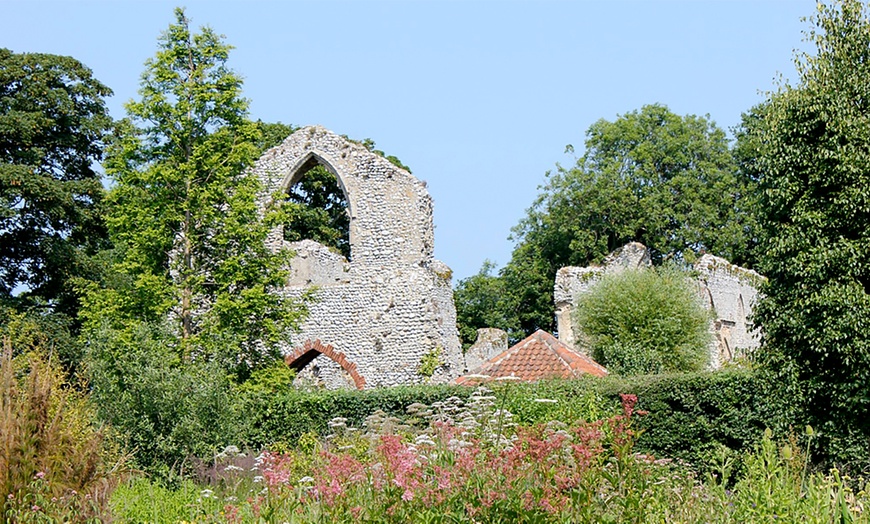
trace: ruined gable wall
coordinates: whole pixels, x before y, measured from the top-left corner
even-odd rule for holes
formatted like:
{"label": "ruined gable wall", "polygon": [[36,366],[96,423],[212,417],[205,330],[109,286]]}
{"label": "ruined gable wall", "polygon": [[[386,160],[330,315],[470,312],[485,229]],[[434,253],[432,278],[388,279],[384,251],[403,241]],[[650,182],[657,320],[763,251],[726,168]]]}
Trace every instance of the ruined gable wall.
{"label": "ruined gable wall", "polygon": [[[386,386],[424,381],[417,369],[424,354],[437,351],[445,365],[436,371],[435,380],[450,380],[462,371],[462,355],[456,326],[449,267],[433,258],[434,231],[432,219],[432,201],[423,183],[385,159],[321,127],[307,127],[299,130],[278,146],[266,152],[253,168],[266,187],[260,201],[265,207],[273,193],[285,191],[297,181],[312,158],[334,173],[346,195],[350,217],[351,257],[349,261],[313,241],[290,243],[284,241],[280,227],[269,236],[270,247],[295,249],[300,254],[291,261],[291,278],[283,292],[290,296],[300,296],[314,284],[315,289],[308,316],[299,332],[291,335],[286,344],[287,353],[311,340],[319,340],[345,355],[365,379],[367,387]],[[319,356],[308,367],[319,371],[319,380],[328,387],[348,386],[347,372],[324,356]]]}
{"label": "ruined gable wall", "polygon": [[[759,347],[759,333],[752,329],[749,319],[758,296],[758,287],[763,277],[754,271],[736,266],[721,258],[704,254],[693,267],[697,274],[696,282],[703,304],[712,312],[711,329],[713,336],[710,349],[710,367],[715,369],[733,358],[744,355]],[[579,334],[575,332],[572,316],[578,295],[585,293],[606,273],[619,272],[628,268],[639,269],[651,266],[648,252],[643,244],[631,243],[607,257],[601,266],[580,267],[563,267],[557,272],[554,289],[554,297],[559,338],[564,343],[580,351],[586,350]]]}

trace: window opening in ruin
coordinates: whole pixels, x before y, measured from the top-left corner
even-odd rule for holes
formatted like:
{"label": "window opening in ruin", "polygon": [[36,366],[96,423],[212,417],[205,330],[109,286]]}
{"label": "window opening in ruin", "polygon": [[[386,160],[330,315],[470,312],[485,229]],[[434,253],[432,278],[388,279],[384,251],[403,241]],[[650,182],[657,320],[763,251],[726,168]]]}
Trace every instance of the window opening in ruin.
{"label": "window opening in ruin", "polygon": [[287,218],[284,228],[284,237],[285,241],[313,240],[330,248],[341,254],[349,261],[351,256],[349,231],[350,219],[346,197],[335,175],[313,157],[300,168],[301,175],[293,185],[288,189],[286,202]]}

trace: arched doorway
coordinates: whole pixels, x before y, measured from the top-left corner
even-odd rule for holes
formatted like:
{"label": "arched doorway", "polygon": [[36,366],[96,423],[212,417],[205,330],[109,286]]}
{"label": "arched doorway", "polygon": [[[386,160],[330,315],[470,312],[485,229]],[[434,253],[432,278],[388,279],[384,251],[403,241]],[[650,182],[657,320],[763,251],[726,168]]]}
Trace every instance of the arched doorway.
{"label": "arched doorway", "polygon": [[290,367],[298,371],[302,370],[316,358],[322,354],[337,363],[344,371],[348,373],[357,389],[364,389],[366,382],[365,378],[358,372],[356,364],[347,359],[345,355],[341,352],[336,350],[330,344],[324,344],[319,340],[307,340],[302,346],[298,347],[292,352],[285,357],[285,363]]}

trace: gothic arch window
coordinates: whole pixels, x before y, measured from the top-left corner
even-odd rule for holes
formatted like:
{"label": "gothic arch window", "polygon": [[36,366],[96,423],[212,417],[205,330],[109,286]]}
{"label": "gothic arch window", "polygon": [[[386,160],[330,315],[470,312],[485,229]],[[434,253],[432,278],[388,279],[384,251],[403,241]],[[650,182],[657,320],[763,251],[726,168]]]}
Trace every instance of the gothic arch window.
{"label": "gothic arch window", "polygon": [[351,218],[349,201],[345,188],[333,167],[318,155],[311,153],[300,162],[299,167],[292,172],[285,187],[286,193],[285,207],[287,219],[284,225],[283,233],[285,241],[313,240],[330,248],[343,255],[347,260],[351,260],[350,222]]}

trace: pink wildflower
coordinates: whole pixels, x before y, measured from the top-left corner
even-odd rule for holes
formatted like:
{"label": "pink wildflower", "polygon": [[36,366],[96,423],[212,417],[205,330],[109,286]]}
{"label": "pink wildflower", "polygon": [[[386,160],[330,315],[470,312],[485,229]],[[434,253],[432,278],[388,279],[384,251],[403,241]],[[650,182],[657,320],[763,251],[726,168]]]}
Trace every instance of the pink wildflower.
{"label": "pink wildflower", "polygon": [[384,459],[388,474],[392,476],[392,482],[399,487],[408,490],[416,490],[420,485],[420,480],[423,476],[416,453],[403,444],[398,436],[390,435],[381,436],[381,443],[377,449]]}
{"label": "pink wildflower", "polygon": [[224,507],[224,511],[227,522],[231,524],[241,523],[242,522],[241,518],[239,514],[239,508],[231,504],[229,504]]}
{"label": "pink wildflower", "polygon": [[625,418],[630,418],[634,410],[634,408],[638,400],[637,396],[632,394],[620,394]]}

